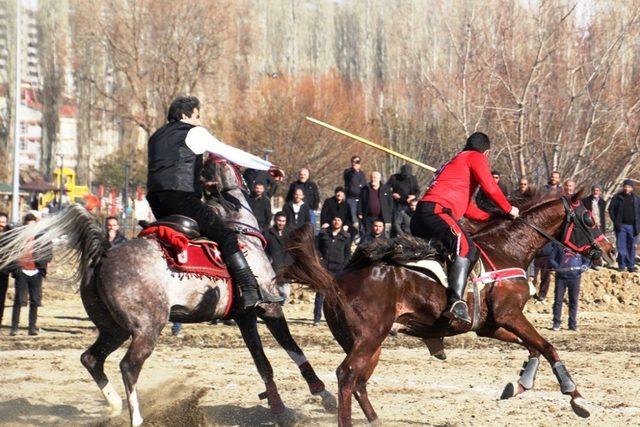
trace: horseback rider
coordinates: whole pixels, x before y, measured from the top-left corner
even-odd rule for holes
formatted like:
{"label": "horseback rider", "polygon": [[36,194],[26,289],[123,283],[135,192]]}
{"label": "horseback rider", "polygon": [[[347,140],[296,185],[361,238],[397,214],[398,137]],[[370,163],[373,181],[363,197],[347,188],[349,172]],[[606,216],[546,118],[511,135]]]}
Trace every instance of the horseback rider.
{"label": "horseback rider", "polygon": [[424,238],[434,238],[439,239],[453,257],[453,261],[449,269],[447,294],[448,306],[444,314],[447,318],[454,318],[471,324],[467,306],[463,298],[469,272],[479,257],[479,251],[468,234],[464,231],[459,222],[462,217],[477,221],[486,221],[491,217],[488,213],[479,209],[472,199],[478,187],[503,211],[515,219],[519,214],[518,208],[511,205],[491,175],[487,154],[490,148],[490,141],[487,135],[477,132],[468,137],[464,149],[436,172],[430,186],[421,199],[411,221],[410,227],[413,235]]}
{"label": "horseback rider", "polygon": [[202,201],[202,188],[200,177],[203,165],[203,152],[209,152],[224,158],[233,163],[249,168],[268,171],[277,180],[284,178],[283,172],[267,161],[234,147],[222,143],[201,126],[200,117],[200,102],[195,96],[180,96],[172,101],[168,111],[168,122],[151,136],[148,142],[148,166],[147,197],[154,216],[159,219],[171,215],[183,215],[191,218],[198,223],[202,235],[216,242],[234,283],[241,290],[244,309],[260,306],[265,302],[261,299],[256,278],[239,248],[236,232],[226,226],[222,218],[209,206]]}

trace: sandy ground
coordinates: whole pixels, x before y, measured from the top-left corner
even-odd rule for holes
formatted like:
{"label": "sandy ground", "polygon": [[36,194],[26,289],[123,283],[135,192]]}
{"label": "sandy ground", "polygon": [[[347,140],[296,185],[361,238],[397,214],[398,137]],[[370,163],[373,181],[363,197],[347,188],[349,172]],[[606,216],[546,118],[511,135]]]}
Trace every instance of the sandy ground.
{"label": "sandy ground", "polygon": [[[418,340],[407,337],[389,338],[385,344],[380,363],[370,382],[371,401],[385,425],[427,425],[442,426],[485,425],[638,425],[640,385],[637,380],[640,375],[640,315],[594,309],[580,313],[580,332],[550,332],[550,305],[532,304],[529,317],[559,351],[582,393],[593,404],[593,415],[587,420],[579,419],[571,410],[568,397],[561,395],[548,363],[542,365],[534,390],[506,402],[497,399],[505,383],[515,379],[528,354],[524,349],[471,335],[447,340],[448,361],[443,362],[432,358]],[[186,425],[243,426],[272,425],[274,421],[264,401],[256,396],[264,389],[236,326],[185,325],[185,339],[174,338],[167,327],[157,348],[144,367],[139,384],[141,406],[146,425]],[[22,328],[18,337],[9,337],[5,326],[0,337],[0,425],[127,425],[128,417],[108,420],[107,407],[95,384],[79,362],[80,355],[93,341],[95,334],[76,294],[45,289],[45,307],[41,309],[41,336],[30,338]],[[344,357],[325,324],[314,328],[310,322],[312,306],[308,300],[286,305],[286,311],[294,336],[304,349],[311,363],[333,393],[337,391],[335,369]],[[300,418],[300,425],[336,425],[336,417],[323,411],[318,398],[310,395],[294,364],[261,325],[261,331],[283,400]],[[106,370],[119,392],[124,393],[117,365],[125,350],[121,348],[107,360]],[[359,426],[367,423],[354,401],[354,418]],[[10,317],[10,307],[6,307],[4,324]],[[27,314],[26,308],[23,312],[23,325]]]}

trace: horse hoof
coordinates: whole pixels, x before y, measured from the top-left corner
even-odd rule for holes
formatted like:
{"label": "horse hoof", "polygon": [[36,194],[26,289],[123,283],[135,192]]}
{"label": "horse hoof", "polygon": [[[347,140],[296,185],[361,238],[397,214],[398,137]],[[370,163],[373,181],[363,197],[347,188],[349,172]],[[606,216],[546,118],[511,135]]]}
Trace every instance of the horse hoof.
{"label": "horse hoof", "polygon": [[319,394],[322,400],[322,404],[324,408],[327,412],[332,414],[336,414],[338,409],[338,405],[335,396],[328,391],[324,390]]}
{"label": "horse hoof", "polygon": [[369,423],[370,426],[373,427],[378,427],[382,426],[382,421],[378,418]]}
{"label": "horse hoof", "polygon": [[296,425],[300,419],[300,416],[294,411],[286,407],[285,410],[277,414],[276,415],[276,421],[278,426],[283,427],[292,427]]}
{"label": "horse hoof", "polygon": [[591,414],[590,409],[590,405],[583,397],[579,397],[571,400],[571,405],[574,412],[577,416],[584,418],[588,418]]}
{"label": "horse hoof", "polygon": [[517,388],[515,384],[511,382],[507,384],[503,390],[501,395],[500,398],[502,400],[508,399],[516,396],[516,392]]}
{"label": "horse hoof", "polygon": [[122,413],[122,405],[118,406],[114,406],[110,408],[109,413],[109,418],[114,418],[119,417]]}
{"label": "horse hoof", "polygon": [[444,361],[447,359],[447,356],[445,351],[443,350],[437,353],[433,354],[433,358],[434,357],[439,360]]}

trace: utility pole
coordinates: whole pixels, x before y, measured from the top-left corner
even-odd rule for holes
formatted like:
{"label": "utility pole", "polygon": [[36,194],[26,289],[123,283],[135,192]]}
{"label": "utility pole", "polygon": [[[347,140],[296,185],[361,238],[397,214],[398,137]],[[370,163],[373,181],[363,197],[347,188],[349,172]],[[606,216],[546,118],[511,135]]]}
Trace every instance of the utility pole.
{"label": "utility pole", "polygon": [[21,46],[20,41],[21,13],[21,0],[16,0],[16,43],[15,66],[15,87],[14,130],[13,176],[12,197],[12,223],[19,223],[20,207],[20,200],[19,196],[20,188],[20,183],[19,179],[20,173],[20,158],[19,160],[21,127],[20,120],[21,88],[21,59],[20,50]]}

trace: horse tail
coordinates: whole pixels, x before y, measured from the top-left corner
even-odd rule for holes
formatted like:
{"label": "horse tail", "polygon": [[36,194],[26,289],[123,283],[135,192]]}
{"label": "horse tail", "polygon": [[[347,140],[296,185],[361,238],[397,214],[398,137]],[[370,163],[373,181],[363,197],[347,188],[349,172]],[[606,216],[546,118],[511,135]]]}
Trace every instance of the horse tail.
{"label": "horse tail", "polygon": [[35,224],[24,227],[19,227],[1,234],[0,240],[0,271],[17,265],[29,253],[34,254],[51,254],[52,244],[61,243],[65,246],[61,255],[61,259],[76,262],[79,267],[70,279],[79,280],[82,287],[92,279],[93,271],[109,248],[109,244],[104,230],[95,216],[79,204],[74,204],[56,214],[43,219]]}
{"label": "horse tail", "polygon": [[293,261],[291,265],[287,267],[284,273],[284,277],[293,281],[307,285],[315,291],[323,294],[327,299],[339,302],[340,294],[334,275],[330,272],[321,264],[315,248],[315,238],[313,229],[311,225],[306,224],[291,232],[288,237],[287,250]]}

